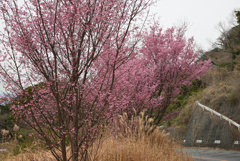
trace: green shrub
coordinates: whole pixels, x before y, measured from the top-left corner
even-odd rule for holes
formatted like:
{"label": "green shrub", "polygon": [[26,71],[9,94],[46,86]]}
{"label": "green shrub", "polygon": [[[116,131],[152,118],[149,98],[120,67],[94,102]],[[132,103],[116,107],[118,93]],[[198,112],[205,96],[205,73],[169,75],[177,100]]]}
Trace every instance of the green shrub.
{"label": "green shrub", "polygon": [[232,62],[223,62],[217,65],[219,66],[217,67],[222,68],[226,68],[230,71],[232,71],[234,68],[234,64],[236,63]]}
{"label": "green shrub", "polygon": [[[20,129],[20,130],[17,135],[17,143],[15,147],[13,149],[13,155],[15,155],[15,156],[21,153],[21,151],[36,151],[40,148],[39,147],[46,149],[46,148],[44,143],[40,141],[37,141],[37,144],[33,142],[36,142],[36,139],[33,137],[29,137],[30,132],[31,133],[35,133],[35,131],[27,129]],[[22,137],[19,136],[21,135]]]}
{"label": "green shrub", "polygon": [[[179,111],[179,112],[183,110],[183,109],[187,104],[189,102],[188,98],[191,98],[196,95],[200,92],[205,88],[203,81],[199,79],[194,79],[191,84],[187,86],[183,86],[181,87],[179,96],[177,96],[176,100],[171,102],[168,109],[167,108],[165,116],[171,113]],[[165,120],[165,125],[168,127],[174,124],[177,125],[185,125],[188,120],[186,120],[190,118],[189,114],[190,116],[191,114],[191,110],[190,112],[186,112],[186,110],[182,116],[182,118],[170,120]],[[178,122],[179,120],[179,124]]]}
{"label": "green shrub", "polygon": [[235,91],[233,93],[229,95],[229,101],[231,104],[231,105],[235,106],[233,105],[238,105],[239,101],[239,98]]}

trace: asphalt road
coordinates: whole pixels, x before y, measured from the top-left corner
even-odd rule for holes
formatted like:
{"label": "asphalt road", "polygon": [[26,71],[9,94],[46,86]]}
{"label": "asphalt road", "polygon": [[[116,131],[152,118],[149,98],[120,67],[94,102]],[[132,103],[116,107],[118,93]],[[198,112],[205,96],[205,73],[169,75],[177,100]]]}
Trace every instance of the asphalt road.
{"label": "asphalt road", "polygon": [[228,151],[218,150],[200,149],[195,149],[185,148],[182,150],[185,150],[189,155],[193,157],[194,161],[240,161],[240,151]]}

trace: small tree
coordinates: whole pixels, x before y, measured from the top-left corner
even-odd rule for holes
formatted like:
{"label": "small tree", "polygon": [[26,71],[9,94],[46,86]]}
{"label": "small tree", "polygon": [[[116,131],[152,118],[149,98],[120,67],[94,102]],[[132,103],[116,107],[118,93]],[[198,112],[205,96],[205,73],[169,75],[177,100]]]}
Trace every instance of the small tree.
{"label": "small tree", "polygon": [[238,55],[240,54],[240,50],[239,46],[240,42],[239,35],[240,37],[240,28],[239,24],[236,23],[236,21],[239,22],[239,11],[234,11],[233,13],[234,20],[229,22],[228,27],[224,23],[220,22],[218,25],[218,29],[221,35],[218,37],[216,41],[213,45],[215,48],[216,49],[220,49],[220,50],[231,54],[232,58],[231,66],[230,66],[232,71],[233,70],[236,63],[235,61],[237,56]]}

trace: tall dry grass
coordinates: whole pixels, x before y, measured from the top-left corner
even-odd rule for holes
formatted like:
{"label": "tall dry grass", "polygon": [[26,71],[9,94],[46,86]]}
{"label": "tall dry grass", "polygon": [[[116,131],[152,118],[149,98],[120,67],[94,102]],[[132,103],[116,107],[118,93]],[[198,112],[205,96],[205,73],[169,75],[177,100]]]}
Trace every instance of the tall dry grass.
{"label": "tall dry grass", "polygon": [[[92,147],[88,149],[89,154],[87,161],[192,161],[192,158],[188,156],[182,151],[182,147],[169,138],[169,135],[159,129],[157,129],[150,133],[153,127],[151,124],[152,123],[152,119],[145,116],[143,111],[140,116],[136,116],[129,120],[125,114],[117,119],[116,120],[114,129],[118,132],[114,135],[110,135],[104,139],[100,145],[97,140]],[[30,151],[23,151],[18,155],[4,158],[5,161],[50,161],[55,160],[49,151],[47,151],[40,149],[34,152]],[[81,160],[81,158],[78,159]]]}
{"label": "tall dry grass", "polygon": [[119,120],[115,125],[119,127],[118,132],[116,136],[112,136],[105,140],[99,149],[98,154],[96,158],[97,161],[188,161],[193,160],[184,153],[181,146],[177,144],[171,139],[169,135],[159,129],[157,129],[152,132],[151,131],[153,127],[152,124],[153,119],[146,116],[144,116],[144,112],[140,112],[140,116],[136,116],[129,120],[126,113],[117,120]]}
{"label": "tall dry grass", "polygon": [[[18,143],[17,140],[11,140],[13,141],[2,143],[0,145],[0,149],[2,149],[2,151],[0,151],[0,159],[1,161],[6,160],[6,161],[10,160],[12,161],[19,160],[24,161],[24,160],[28,161],[39,160],[43,161],[46,160],[50,160],[47,158],[51,157],[53,161],[54,160],[50,153],[50,151],[46,151],[41,144],[33,143],[31,144],[26,148],[21,147]],[[5,150],[6,148],[6,152]],[[16,155],[17,154],[19,155]]]}
{"label": "tall dry grass", "polygon": [[151,136],[146,136],[140,140],[137,140],[134,138],[129,137],[124,140],[122,139],[115,139],[112,137],[106,140],[103,144],[100,149],[97,157],[96,158],[97,161],[182,161],[186,160],[188,161],[192,160],[191,158],[186,156],[181,150],[181,147],[176,145],[175,143],[171,141],[163,134],[159,132],[155,131],[155,132],[150,135]]}

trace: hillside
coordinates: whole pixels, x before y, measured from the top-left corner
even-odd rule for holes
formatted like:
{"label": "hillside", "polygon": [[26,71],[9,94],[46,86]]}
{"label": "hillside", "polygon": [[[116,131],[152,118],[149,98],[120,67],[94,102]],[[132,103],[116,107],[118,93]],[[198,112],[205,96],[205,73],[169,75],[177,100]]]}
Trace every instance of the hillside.
{"label": "hillside", "polygon": [[[240,40],[239,34],[240,32],[240,27],[238,26],[228,31],[228,36],[224,38],[220,36],[221,40],[223,40],[221,48],[216,48],[212,50],[205,53],[200,59],[204,60],[211,59],[213,64],[211,70],[207,73],[200,79],[202,84],[198,89],[193,92],[190,91],[186,98],[186,94],[181,101],[184,102],[182,111],[177,118],[172,121],[172,124],[176,124],[175,128],[169,128],[169,132],[170,130],[174,136],[178,136],[180,140],[188,139],[192,140],[188,144],[188,146],[195,146],[193,141],[197,139],[203,138],[209,142],[215,139],[224,140],[228,142],[228,143],[240,138],[239,132],[237,132],[237,128],[228,125],[228,122],[221,121],[218,117],[211,116],[211,113],[207,112],[203,112],[201,108],[196,107],[196,101],[198,101],[202,104],[213,109],[240,124],[240,62]],[[201,146],[217,146],[215,145],[209,145],[205,143]],[[223,149],[224,148],[229,147],[224,145]],[[236,148],[240,150],[240,147]]]}
{"label": "hillside", "polygon": [[190,98],[189,98],[188,102],[185,107],[191,106],[193,100],[197,100],[203,104],[210,107],[219,112],[226,115],[240,123],[240,117],[236,117],[240,115],[240,102],[239,98],[240,92],[240,49],[240,36],[239,38],[240,30],[240,26],[237,26],[228,31],[228,36],[224,37],[222,34],[217,41],[221,40],[220,48],[216,48],[212,50],[205,53],[200,59],[204,60],[211,59],[213,64],[211,70],[201,78],[206,87],[205,89]]}
{"label": "hillside", "polygon": [[[195,101],[198,101],[203,104],[231,118],[240,123],[240,117],[238,117],[240,114],[240,102],[239,98],[240,92],[240,74],[238,64],[235,65],[234,70],[229,70],[229,65],[231,62],[230,54],[223,52],[208,52],[207,55],[209,57],[213,60],[218,56],[221,60],[216,60],[219,64],[218,66],[214,65],[210,71],[204,76],[201,79],[206,86],[206,88],[198,92],[187,98],[185,107],[182,112],[182,113],[178,119],[179,119],[188,113],[193,110],[193,104],[195,107]],[[240,61],[240,56],[237,56],[236,61]],[[184,122],[180,122],[180,124]]]}

